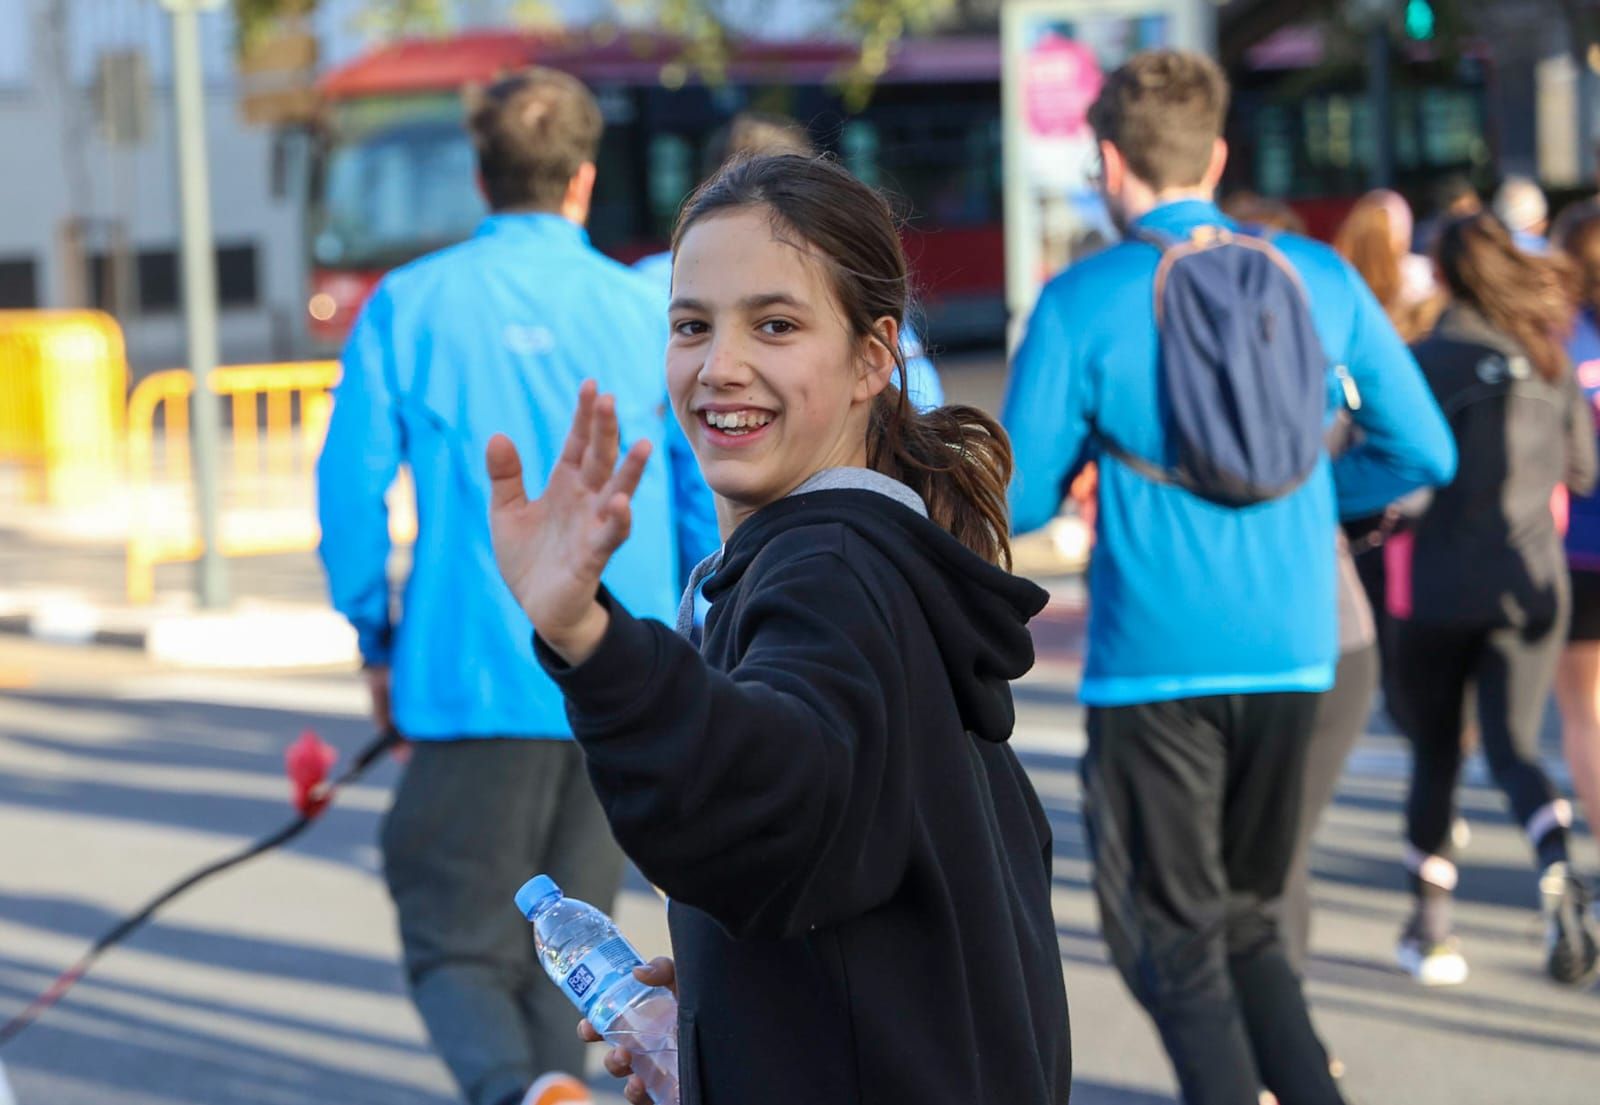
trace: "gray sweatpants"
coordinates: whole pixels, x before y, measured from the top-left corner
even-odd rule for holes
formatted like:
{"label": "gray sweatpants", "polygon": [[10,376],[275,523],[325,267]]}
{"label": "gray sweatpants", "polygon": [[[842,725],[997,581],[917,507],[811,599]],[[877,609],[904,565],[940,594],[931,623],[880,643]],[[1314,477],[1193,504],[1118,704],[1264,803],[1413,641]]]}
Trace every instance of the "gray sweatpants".
{"label": "gray sweatpants", "polygon": [[530,927],[513,905],[514,892],[533,874],[547,873],[570,895],[610,912],[621,881],[622,859],[586,774],[581,750],[570,740],[470,739],[416,742],[381,833],[385,875],[396,908],[411,994],[435,1047],[457,1081],[468,1105],[496,1105],[522,1092],[539,1072],[558,1069],[583,1076],[584,1047],[575,1033],[578,1014],[536,962]]}

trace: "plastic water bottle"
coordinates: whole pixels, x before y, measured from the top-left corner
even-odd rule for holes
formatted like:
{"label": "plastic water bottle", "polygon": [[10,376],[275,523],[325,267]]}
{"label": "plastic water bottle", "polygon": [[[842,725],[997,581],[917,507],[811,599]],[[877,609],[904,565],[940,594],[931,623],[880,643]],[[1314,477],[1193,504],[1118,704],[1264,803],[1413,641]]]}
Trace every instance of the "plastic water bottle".
{"label": "plastic water bottle", "polygon": [[533,925],[537,952],[547,974],[608,1042],[626,1048],[632,1058],[632,1067],[657,1105],[678,1105],[677,1001],[669,990],[640,983],[631,971],[643,961],[605,913],[585,902],[566,898],[551,878],[540,874],[527,882],[516,894],[516,906]]}

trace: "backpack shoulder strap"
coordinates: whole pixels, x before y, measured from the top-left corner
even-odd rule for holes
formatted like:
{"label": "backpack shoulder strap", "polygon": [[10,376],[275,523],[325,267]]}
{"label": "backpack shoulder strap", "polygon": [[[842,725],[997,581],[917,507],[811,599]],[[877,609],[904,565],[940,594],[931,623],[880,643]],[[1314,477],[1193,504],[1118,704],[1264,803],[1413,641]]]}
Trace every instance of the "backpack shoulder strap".
{"label": "backpack shoulder strap", "polygon": [[1158,329],[1164,321],[1163,301],[1167,282],[1172,267],[1177,261],[1217,245],[1226,244],[1230,239],[1231,232],[1226,228],[1202,226],[1186,237],[1171,236],[1144,228],[1133,228],[1132,236],[1157,248],[1161,254],[1153,284],[1153,298],[1155,317]]}
{"label": "backpack shoulder strap", "polygon": [[1309,305],[1310,299],[1300,273],[1288,259],[1273,243],[1269,237],[1262,235],[1235,233],[1230,238],[1231,244],[1255,250],[1263,254],[1275,265],[1288,276],[1304,301]]}

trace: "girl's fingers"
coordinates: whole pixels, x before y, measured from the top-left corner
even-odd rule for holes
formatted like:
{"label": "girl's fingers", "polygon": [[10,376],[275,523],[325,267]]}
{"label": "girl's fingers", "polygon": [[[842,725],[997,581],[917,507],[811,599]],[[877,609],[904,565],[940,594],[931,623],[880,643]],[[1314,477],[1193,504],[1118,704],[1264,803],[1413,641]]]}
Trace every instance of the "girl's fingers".
{"label": "girl's fingers", "polygon": [[631,1055],[623,1048],[617,1047],[609,1051],[604,1058],[604,1067],[611,1076],[618,1078],[625,1078],[632,1074]]}
{"label": "girl's fingers", "polygon": [[598,490],[603,487],[612,474],[617,462],[619,432],[615,410],[615,397],[605,394],[595,401],[592,431],[583,459],[583,475],[585,484],[592,489]]}
{"label": "girl's fingers", "polygon": [[589,1019],[585,1018],[578,1023],[577,1032],[580,1039],[587,1043],[596,1043],[603,1042],[603,1038],[593,1027]]}
{"label": "girl's fingers", "polygon": [[593,379],[584,381],[580,387],[577,409],[560,457],[560,463],[582,464],[591,436],[594,402],[598,387]]}
{"label": "girl's fingers", "polygon": [[637,1076],[631,1076],[625,1084],[624,1091],[625,1098],[633,1105],[654,1105],[641,1079]]}
{"label": "girl's fingers", "polygon": [[486,451],[486,467],[491,483],[491,505],[496,508],[514,506],[526,501],[522,465],[515,447],[508,437],[497,433],[489,442]]}
{"label": "girl's fingers", "polygon": [[610,497],[620,493],[630,499],[638,486],[653,447],[648,439],[636,442],[630,447],[621,464],[612,475],[606,490]]}
{"label": "girl's fingers", "polygon": [[626,495],[616,494],[611,497],[602,508],[601,516],[602,528],[599,539],[599,545],[608,556],[626,540],[631,528],[631,505]]}

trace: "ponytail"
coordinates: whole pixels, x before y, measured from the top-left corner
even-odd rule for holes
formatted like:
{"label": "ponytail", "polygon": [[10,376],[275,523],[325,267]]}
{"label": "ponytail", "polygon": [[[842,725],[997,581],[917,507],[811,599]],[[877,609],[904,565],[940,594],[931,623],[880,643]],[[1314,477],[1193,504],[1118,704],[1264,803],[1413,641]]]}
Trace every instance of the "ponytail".
{"label": "ponytail", "polygon": [[[1012,567],[1007,491],[1013,468],[1013,455],[1008,437],[997,421],[975,407],[953,404],[922,412],[910,404],[905,387],[890,387],[876,397],[867,436],[868,466],[911,487],[925,502],[931,519],[981,557],[1008,570]],[[894,352],[904,382],[906,365],[898,349]]]}

